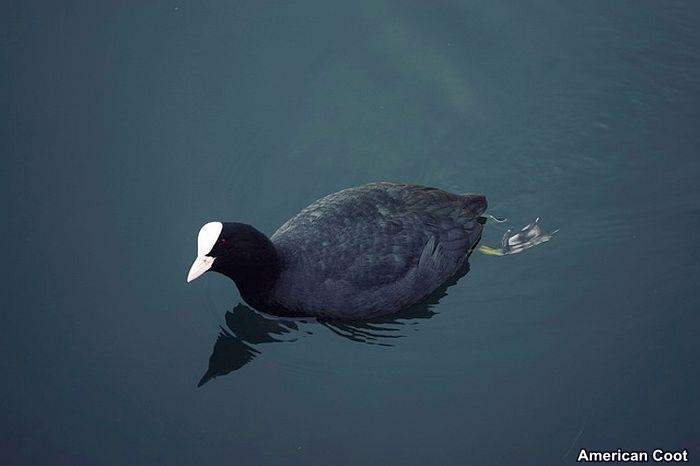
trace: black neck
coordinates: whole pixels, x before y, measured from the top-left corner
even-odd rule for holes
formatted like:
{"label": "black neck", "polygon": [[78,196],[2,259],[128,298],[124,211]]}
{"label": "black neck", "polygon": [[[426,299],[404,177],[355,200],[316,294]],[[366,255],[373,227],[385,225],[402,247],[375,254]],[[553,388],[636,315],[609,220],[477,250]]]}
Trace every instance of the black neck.
{"label": "black neck", "polygon": [[274,285],[279,275],[280,270],[279,257],[274,244],[262,233],[251,227],[244,237],[240,237],[235,241],[231,254],[226,257],[217,258],[213,267],[216,271],[232,279],[236,284],[243,298],[247,301],[258,301],[265,298]]}

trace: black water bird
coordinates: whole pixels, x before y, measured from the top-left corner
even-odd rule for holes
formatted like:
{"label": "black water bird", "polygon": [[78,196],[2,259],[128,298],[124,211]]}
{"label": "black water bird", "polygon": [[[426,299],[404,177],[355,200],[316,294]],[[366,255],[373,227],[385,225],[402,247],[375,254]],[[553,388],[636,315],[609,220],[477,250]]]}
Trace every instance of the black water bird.
{"label": "black water bird", "polygon": [[339,320],[361,320],[395,313],[421,301],[462,270],[481,237],[487,203],[485,196],[478,194],[455,194],[429,187],[382,182],[343,190],[316,201],[284,224],[269,238],[250,225],[232,222],[211,222],[204,225],[198,234],[198,254],[187,276],[188,283],[210,269],[227,276],[235,282],[243,299],[253,308],[273,315],[293,317],[308,316]]}

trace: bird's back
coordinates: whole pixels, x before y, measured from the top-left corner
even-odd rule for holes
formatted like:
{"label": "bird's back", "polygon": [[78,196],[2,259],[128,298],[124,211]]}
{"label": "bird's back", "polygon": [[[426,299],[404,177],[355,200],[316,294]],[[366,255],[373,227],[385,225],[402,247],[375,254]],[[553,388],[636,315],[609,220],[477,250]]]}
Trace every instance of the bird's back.
{"label": "bird's back", "polygon": [[282,271],[270,296],[273,306],[280,307],[292,314],[321,315],[339,318],[363,318],[393,312],[416,302],[429,294],[463,266],[470,250],[480,238],[481,225],[469,210],[469,197],[422,186],[387,183],[374,183],[331,194],[311,204],[277,230],[271,238],[281,257]]}

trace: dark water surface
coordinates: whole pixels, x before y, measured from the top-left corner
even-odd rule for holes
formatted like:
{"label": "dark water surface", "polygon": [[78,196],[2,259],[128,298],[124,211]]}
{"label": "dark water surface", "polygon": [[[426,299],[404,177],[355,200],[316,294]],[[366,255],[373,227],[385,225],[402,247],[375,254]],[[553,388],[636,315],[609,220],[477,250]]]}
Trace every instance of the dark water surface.
{"label": "dark water surface", "polygon": [[[579,449],[689,449],[691,459],[700,464],[698,233],[700,226],[700,6],[697,2],[577,1],[488,2],[257,2],[253,1],[51,2],[12,1],[3,7],[1,40],[3,173],[2,364],[0,443],[1,464],[102,465],[323,465],[574,464]],[[232,283],[214,273],[186,286],[198,228],[207,220],[243,220],[268,233],[316,198],[342,188],[378,180],[413,182],[455,191],[480,191],[488,196],[492,214],[506,216],[515,228],[541,215],[543,227],[562,229],[553,241],[511,258],[472,255],[470,271],[440,299],[390,320],[358,326],[270,320],[244,307]],[[483,243],[497,244],[505,227],[488,223]]]}

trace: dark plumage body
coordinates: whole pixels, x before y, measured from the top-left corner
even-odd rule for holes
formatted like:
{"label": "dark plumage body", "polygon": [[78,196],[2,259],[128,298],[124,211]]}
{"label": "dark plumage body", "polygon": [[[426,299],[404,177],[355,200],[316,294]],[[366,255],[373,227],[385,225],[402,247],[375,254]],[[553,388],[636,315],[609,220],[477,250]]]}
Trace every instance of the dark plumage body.
{"label": "dark plumage body", "polygon": [[236,283],[244,300],[256,309],[273,314],[287,316],[315,316],[342,319],[361,319],[393,313],[420,301],[464,267],[468,256],[481,237],[482,223],[478,217],[486,210],[486,198],[475,194],[459,195],[423,186],[387,183],[374,183],[331,194],[313,203],[279,228],[269,239],[248,225],[225,223],[222,235],[234,238],[226,259],[216,259],[212,269],[231,277]]}

